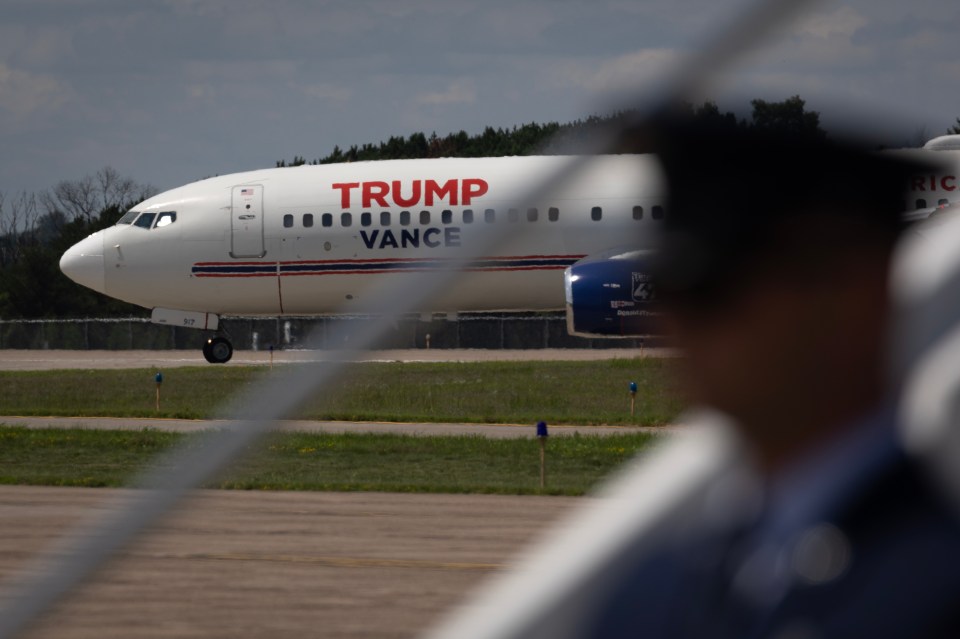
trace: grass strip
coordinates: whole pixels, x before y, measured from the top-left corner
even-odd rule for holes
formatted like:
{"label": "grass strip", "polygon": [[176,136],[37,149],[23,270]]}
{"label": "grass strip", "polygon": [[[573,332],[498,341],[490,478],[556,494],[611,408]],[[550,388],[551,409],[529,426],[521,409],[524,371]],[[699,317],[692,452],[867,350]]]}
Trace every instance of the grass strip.
{"label": "grass strip", "polygon": [[[539,489],[539,443],[534,439],[491,439],[475,436],[435,437],[371,434],[272,433],[247,451],[225,474],[208,484],[209,488],[261,490],[357,491],[581,495],[629,457],[654,445],[659,435],[629,434],[602,437],[578,436],[552,438],[547,445],[547,489]],[[204,433],[172,433],[153,430],[117,431],[62,429],[34,429],[0,426],[0,484],[23,485],[128,487],[140,472],[159,463],[159,454],[178,445],[198,446]]]}
{"label": "grass strip", "polygon": [[[673,387],[669,360],[641,358],[586,362],[365,363],[348,365],[345,374],[301,410],[297,418],[325,420],[503,423],[533,423],[542,419],[552,424],[615,424],[660,425],[671,422],[682,409],[682,402]],[[212,418],[223,401],[237,393],[250,392],[259,376],[275,374],[263,367],[205,367],[172,368],[164,372],[160,411],[155,411],[155,369],[26,371],[0,372],[0,415]],[[633,380],[639,385],[635,417],[630,415],[628,385]]]}

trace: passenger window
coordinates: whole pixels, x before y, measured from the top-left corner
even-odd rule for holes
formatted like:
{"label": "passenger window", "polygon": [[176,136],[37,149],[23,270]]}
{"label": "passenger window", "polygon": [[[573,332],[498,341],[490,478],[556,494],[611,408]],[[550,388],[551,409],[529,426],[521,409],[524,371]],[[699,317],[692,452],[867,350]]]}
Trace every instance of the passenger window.
{"label": "passenger window", "polygon": [[389,211],[384,211],[380,213],[380,226],[390,226],[391,222],[391,215]]}
{"label": "passenger window", "polygon": [[452,222],[453,214],[451,210],[443,210],[441,214],[441,220],[443,224],[451,224]]}
{"label": "passenger window", "polygon": [[494,223],[496,214],[494,209],[485,209],[484,214],[484,218],[486,223]]}
{"label": "passenger window", "polygon": [[634,220],[642,220],[643,218],[644,211],[642,206],[634,206],[632,212]]}
{"label": "passenger window", "polygon": [[361,215],[361,226],[367,227],[371,226],[372,222],[372,214],[369,212],[363,212]]}
{"label": "passenger window", "polygon": [[161,212],[158,216],[155,226],[155,228],[160,228],[171,224],[176,221],[176,212]]}
{"label": "passenger window", "polygon": [[507,214],[508,222],[514,223],[519,221],[519,210],[514,208],[509,208]]}
{"label": "passenger window", "polygon": [[134,224],[135,226],[147,229],[150,229],[156,215],[155,213],[144,213],[139,216]]}
{"label": "passenger window", "polygon": [[602,207],[592,207],[591,212],[591,219],[594,221],[600,221],[602,218]]}
{"label": "passenger window", "polygon": [[474,213],[472,209],[465,209],[462,213],[462,219],[464,224],[472,224],[474,219]]}
{"label": "passenger window", "polygon": [[283,217],[283,228],[292,228],[294,221],[294,216],[291,214],[285,214]]}
{"label": "passenger window", "polygon": [[431,216],[430,211],[426,210],[422,210],[419,217],[421,225],[429,225]]}
{"label": "passenger window", "polygon": [[341,225],[344,227],[350,227],[352,224],[352,214],[348,212],[341,213]]}
{"label": "passenger window", "polygon": [[408,226],[411,221],[411,215],[410,211],[405,210],[400,212],[400,224],[403,226]]}
{"label": "passenger window", "polygon": [[321,222],[323,227],[331,227],[333,223],[333,218],[332,214],[328,213],[324,213],[321,218]]}
{"label": "passenger window", "polygon": [[538,209],[534,208],[528,208],[527,211],[527,221],[532,222],[536,222],[538,218]]}
{"label": "passenger window", "polygon": [[938,200],[938,206],[943,207],[949,205],[949,200],[945,198]]}
{"label": "passenger window", "polygon": [[126,213],[117,221],[116,225],[127,225],[132,224],[134,220],[141,212],[131,210]]}
{"label": "passenger window", "polygon": [[548,217],[549,221],[554,222],[558,221],[559,217],[559,209],[555,207],[550,207],[548,211]]}
{"label": "passenger window", "polygon": [[309,228],[313,227],[314,223],[314,218],[313,214],[304,214],[302,221],[304,227]]}
{"label": "passenger window", "polygon": [[652,218],[655,220],[660,220],[664,219],[665,215],[665,211],[663,207],[658,205],[652,207]]}

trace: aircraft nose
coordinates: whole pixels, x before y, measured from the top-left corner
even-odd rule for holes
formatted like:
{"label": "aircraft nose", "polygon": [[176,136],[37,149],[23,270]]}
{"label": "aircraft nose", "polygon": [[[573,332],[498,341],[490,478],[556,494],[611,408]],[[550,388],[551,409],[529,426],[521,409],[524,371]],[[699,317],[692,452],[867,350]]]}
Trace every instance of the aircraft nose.
{"label": "aircraft nose", "polygon": [[103,232],[97,232],[74,245],[63,254],[59,264],[61,271],[69,278],[77,283],[101,293],[105,293],[105,272],[103,252]]}

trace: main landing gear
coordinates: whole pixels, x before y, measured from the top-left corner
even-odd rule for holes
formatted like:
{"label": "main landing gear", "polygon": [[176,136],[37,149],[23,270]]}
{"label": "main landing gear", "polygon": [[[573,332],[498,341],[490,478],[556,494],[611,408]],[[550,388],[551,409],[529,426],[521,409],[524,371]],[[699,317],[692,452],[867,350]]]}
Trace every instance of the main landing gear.
{"label": "main landing gear", "polygon": [[202,349],[203,355],[208,362],[216,364],[222,364],[227,362],[232,358],[233,352],[233,347],[230,341],[224,336],[218,335],[207,339]]}

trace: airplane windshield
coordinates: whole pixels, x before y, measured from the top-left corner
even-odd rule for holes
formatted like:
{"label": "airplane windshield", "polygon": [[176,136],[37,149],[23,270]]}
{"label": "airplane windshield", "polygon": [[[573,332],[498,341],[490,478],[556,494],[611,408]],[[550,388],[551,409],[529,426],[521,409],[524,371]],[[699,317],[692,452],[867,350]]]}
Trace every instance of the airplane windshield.
{"label": "airplane windshield", "polygon": [[171,224],[176,221],[176,212],[170,211],[168,212],[163,212],[159,213],[155,226],[155,228],[160,228]]}
{"label": "airplane windshield", "polygon": [[116,223],[118,225],[127,225],[132,224],[133,220],[138,216],[140,212],[132,210],[124,214]]}
{"label": "airplane windshield", "polygon": [[157,213],[151,212],[142,213],[137,211],[128,211],[117,223],[117,225],[131,225],[142,228],[147,229],[159,228],[167,226],[175,222],[178,214],[174,211],[169,211]]}
{"label": "airplane windshield", "polygon": [[156,215],[155,213],[144,213],[138,217],[133,225],[135,226],[147,229],[151,228],[153,221]]}

